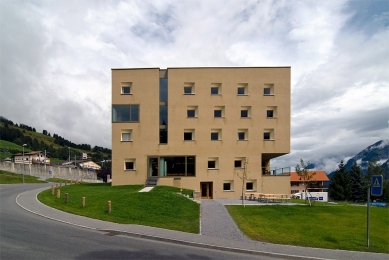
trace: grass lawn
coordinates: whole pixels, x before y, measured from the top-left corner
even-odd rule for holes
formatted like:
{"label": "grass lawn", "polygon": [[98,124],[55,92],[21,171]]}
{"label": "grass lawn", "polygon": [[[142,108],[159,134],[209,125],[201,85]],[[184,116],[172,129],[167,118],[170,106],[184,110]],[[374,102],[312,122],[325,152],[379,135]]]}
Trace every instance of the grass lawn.
{"label": "grass lawn", "polygon": [[277,205],[261,206],[227,206],[229,212],[239,227],[246,235],[252,239],[272,243],[323,248],[386,253],[389,253],[389,208],[370,207],[370,248],[366,248],[366,207],[362,206],[340,205],[333,205],[316,203],[311,207],[302,205],[290,206]]}
{"label": "grass lawn", "polygon": [[[17,174],[1,170],[0,171],[0,184],[19,184],[23,183],[22,178],[23,178],[21,174]],[[28,175],[24,175],[24,182],[27,183],[47,183],[44,181],[38,180],[38,177]]]}
{"label": "grass lawn", "polygon": [[[43,191],[38,195],[38,199],[43,203],[51,207],[64,211],[106,221],[128,224],[136,224],[194,233],[199,233],[199,219],[200,205],[180,195],[176,194],[180,190],[178,188],[162,186],[158,186],[149,192],[143,193],[137,192],[145,186],[141,185],[121,186],[112,186],[106,183],[100,184],[94,184],[84,183],[77,185],[69,185],[61,187],[61,198],[57,199],[55,195],[51,195],[51,189]],[[111,200],[112,206],[112,213],[107,213],[107,201]],[[86,206],[83,208],[81,204],[82,197],[86,197]],[[64,202],[65,193],[69,193],[69,203]],[[184,189],[185,193],[190,192]]]}

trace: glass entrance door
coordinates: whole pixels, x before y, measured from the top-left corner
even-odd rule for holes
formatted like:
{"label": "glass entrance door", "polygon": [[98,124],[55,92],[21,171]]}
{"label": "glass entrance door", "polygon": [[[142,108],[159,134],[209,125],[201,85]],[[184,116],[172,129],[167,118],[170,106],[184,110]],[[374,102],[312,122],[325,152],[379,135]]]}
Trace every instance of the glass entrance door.
{"label": "glass entrance door", "polygon": [[200,185],[201,198],[204,199],[212,199],[212,182],[201,182]]}

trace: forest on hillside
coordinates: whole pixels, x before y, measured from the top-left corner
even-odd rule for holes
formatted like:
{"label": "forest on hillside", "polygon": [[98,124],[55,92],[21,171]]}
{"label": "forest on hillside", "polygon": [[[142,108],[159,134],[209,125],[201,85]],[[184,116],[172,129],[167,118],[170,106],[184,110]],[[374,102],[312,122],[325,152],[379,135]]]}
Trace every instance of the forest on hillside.
{"label": "forest on hillside", "polygon": [[[51,135],[46,129],[41,134],[46,138],[37,138],[40,134],[35,135],[29,133],[36,133],[35,128],[22,124],[18,125],[7,119],[0,117],[0,140],[8,141],[20,145],[27,144],[28,149],[36,151],[38,150],[42,151],[46,150],[47,154],[51,157],[67,160],[69,156],[69,151],[68,147],[72,148],[71,151],[71,156],[81,157],[83,152],[88,153],[93,161],[100,161],[111,158],[111,150],[103,147],[95,146],[93,148],[88,144],[76,144],[56,134]],[[19,151],[8,151],[12,153],[16,153]],[[30,137],[35,136],[37,137]]]}

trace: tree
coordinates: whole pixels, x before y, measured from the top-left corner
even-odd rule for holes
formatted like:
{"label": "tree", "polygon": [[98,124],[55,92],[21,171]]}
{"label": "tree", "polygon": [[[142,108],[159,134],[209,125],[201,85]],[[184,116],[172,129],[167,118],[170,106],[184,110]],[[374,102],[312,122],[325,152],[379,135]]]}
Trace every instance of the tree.
{"label": "tree", "polygon": [[245,191],[245,184],[248,178],[247,179],[247,175],[248,171],[247,172],[248,166],[248,159],[246,158],[243,162],[243,167],[242,169],[237,171],[237,175],[242,181],[242,204],[245,208],[245,201],[244,197]]}
{"label": "tree", "polygon": [[331,199],[338,201],[342,201],[349,200],[351,196],[351,190],[350,179],[348,174],[345,170],[344,165],[342,160],[337,169],[332,177],[331,182],[329,186],[329,195]]}
{"label": "tree", "polygon": [[355,161],[351,168],[349,173],[350,177],[351,191],[351,200],[354,201],[364,201],[366,198],[366,190],[365,179],[362,171],[360,165],[359,167]]}
{"label": "tree", "polygon": [[[304,189],[305,196],[306,198],[307,190],[315,181],[313,179],[313,178],[316,174],[316,172],[314,171],[310,171],[309,168],[310,163],[308,162],[306,165],[303,160],[303,159],[300,160],[301,166],[301,168],[298,164],[295,169],[297,174],[300,178],[300,179],[303,183],[304,186],[305,184],[305,191]],[[309,204],[311,207],[311,203],[309,199]]]}
{"label": "tree", "polygon": [[45,135],[47,135],[47,130],[43,130],[42,134],[43,133]]}

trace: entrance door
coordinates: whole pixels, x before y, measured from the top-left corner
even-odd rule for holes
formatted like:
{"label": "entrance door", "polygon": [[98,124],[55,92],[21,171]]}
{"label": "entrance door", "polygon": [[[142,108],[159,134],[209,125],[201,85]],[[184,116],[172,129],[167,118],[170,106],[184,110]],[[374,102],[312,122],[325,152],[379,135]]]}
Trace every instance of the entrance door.
{"label": "entrance door", "polygon": [[204,199],[212,199],[212,182],[201,182],[200,185],[201,198]]}

